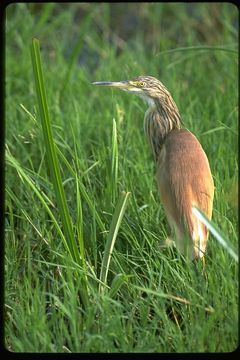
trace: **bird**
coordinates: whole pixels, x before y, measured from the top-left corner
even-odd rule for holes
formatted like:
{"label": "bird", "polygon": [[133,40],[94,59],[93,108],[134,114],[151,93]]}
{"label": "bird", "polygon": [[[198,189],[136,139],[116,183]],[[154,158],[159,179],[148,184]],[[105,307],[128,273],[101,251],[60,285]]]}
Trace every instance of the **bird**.
{"label": "bird", "polygon": [[178,108],[170,93],[160,80],[151,76],[138,76],[131,80],[119,81],[100,81],[91,83],[94,85],[103,86],[120,89],[137,95],[147,103],[148,107],[145,113],[144,120],[144,129],[152,150],[156,168],[156,178],[161,201],[169,224],[174,237],[173,242],[180,253],[188,259],[194,260],[201,259],[205,264],[205,254],[209,235],[208,230],[204,224],[197,218],[193,211],[194,206],[198,208],[211,220],[212,216],[214,192],[214,183],[208,159],[200,143],[194,134],[184,127],[181,118]]}

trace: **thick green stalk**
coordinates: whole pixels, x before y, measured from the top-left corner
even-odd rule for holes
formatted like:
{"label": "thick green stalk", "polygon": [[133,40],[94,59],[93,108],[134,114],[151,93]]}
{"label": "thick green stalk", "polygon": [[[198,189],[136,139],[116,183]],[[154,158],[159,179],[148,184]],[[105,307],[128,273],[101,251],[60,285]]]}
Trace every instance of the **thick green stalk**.
{"label": "thick green stalk", "polygon": [[[72,220],[71,219],[61,178],[59,162],[58,162],[56,146],[53,139],[50,117],[45,89],[40,54],[40,47],[38,39],[33,39],[31,48],[32,62],[35,81],[37,96],[39,110],[42,126],[48,165],[50,170],[51,178],[56,198],[57,206],[62,221],[63,233],[66,239],[67,248],[73,260],[80,264],[82,263],[76,241],[74,237]],[[88,302],[87,295],[87,288],[84,282],[83,290],[81,295],[84,306],[86,307]]]}

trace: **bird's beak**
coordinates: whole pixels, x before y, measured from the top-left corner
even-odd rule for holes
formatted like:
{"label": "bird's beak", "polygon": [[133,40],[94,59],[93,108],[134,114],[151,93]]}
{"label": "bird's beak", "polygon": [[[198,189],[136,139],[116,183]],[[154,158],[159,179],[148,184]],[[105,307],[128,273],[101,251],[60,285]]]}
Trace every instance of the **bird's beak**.
{"label": "bird's beak", "polygon": [[96,85],[105,86],[118,88],[124,90],[129,90],[130,86],[129,81],[110,82],[106,81],[103,81],[99,82],[94,82],[91,84]]}

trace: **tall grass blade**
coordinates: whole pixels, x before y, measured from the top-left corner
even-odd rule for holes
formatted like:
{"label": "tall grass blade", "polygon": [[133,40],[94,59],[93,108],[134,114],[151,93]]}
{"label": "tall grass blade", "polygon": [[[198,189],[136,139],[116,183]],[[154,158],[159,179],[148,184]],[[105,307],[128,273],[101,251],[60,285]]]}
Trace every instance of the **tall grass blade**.
{"label": "tall grass blade", "polygon": [[81,196],[80,194],[78,181],[77,174],[76,177],[76,189],[77,197],[76,195],[77,201],[77,234],[80,252],[82,263],[82,265],[85,269],[86,264],[85,263],[85,252],[84,248],[83,229],[83,220],[82,211]]}
{"label": "tall grass blade", "polygon": [[237,55],[238,54],[238,50],[233,48],[221,46],[209,46],[201,45],[197,45],[195,46],[191,46],[175,48],[161,51],[161,52],[156,55],[156,56],[160,56],[160,55],[178,52],[187,51],[205,50],[212,51],[224,51],[233,53]]}
{"label": "tall grass blade", "polygon": [[61,218],[63,226],[63,231],[73,258],[77,262],[79,262],[79,256],[76,244],[74,238],[72,222],[70,216],[67,205],[65,194],[63,187],[61,178],[59,165],[56,152],[56,147],[53,138],[52,130],[51,126],[46,94],[44,85],[42,68],[40,54],[40,47],[38,39],[33,39],[31,48],[32,62],[34,74],[37,96],[39,111],[42,125],[43,133],[46,149],[46,153],[52,181],[55,193],[58,208]]}
{"label": "tall grass blade", "polygon": [[238,261],[238,256],[235,252],[229,245],[229,241],[228,241],[225,239],[224,238],[219,230],[216,226],[212,221],[210,222],[209,220],[204,214],[201,210],[194,206],[193,206],[192,210],[195,215],[207,228],[211,233],[217,240],[228,252],[234,259],[237,263]]}
{"label": "tall grass blade", "polygon": [[[101,268],[100,277],[100,281],[105,284],[106,284],[110,261],[117,235],[127,204],[128,198],[130,194],[130,192],[123,192],[120,197],[117,204],[112,220],[104,251],[103,259]],[[100,283],[99,288],[100,292],[104,292],[104,286]]]}
{"label": "tall grass blade", "polygon": [[[31,49],[32,63],[35,81],[38,103],[39,111],[42,125],[44,140],[45,142],[48,165],[50,169],[51,177],[56,198],[57,205],[62,222],[64,236],[66,239],[67,247],[66,247],[75,262],[81,263],[81,259],[74,236],[73,230],[73,226],[70,215],[62,182],[56,148],[53,138],[49,112],[47,103],[47,99],[44,84],[40,53],[40,47],[38,39],[33,39]],[[86,284],[84,281],[81,296],[85,309],[88,303]]]}
{"label": "tall grass blade", "polygon": [[111,178],[112,184],[111,188],[112,194],[112,202],[115,203],[117,190],[118,172],[118,150],[117,135],[117,131],[116,122],[114,118],[113,121],[112,137],[112,141],[111,168]]}

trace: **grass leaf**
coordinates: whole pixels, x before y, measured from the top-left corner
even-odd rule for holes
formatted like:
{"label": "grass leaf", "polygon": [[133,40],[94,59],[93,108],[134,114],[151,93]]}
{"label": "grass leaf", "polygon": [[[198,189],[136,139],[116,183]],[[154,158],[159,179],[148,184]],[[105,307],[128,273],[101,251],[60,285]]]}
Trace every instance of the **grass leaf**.
{"label": "grass leaf", "polygon": [[[109,266],[114,246],[119,228],[126,208],[128,199],[130,192],[124,193],[126,192],[123,192],[120,197],[117,204],[112,220],[110,228],[105,247],[104,252],[101,269],[100,276],[100,280],[106,285]],[[100,283],[99,289],[101,293],[102,292],[104,288]]]}
{"label": "grass leaf", "polygon": [[[76,241],[74,237],[73,226],[68,207],[61,177],[59,164],[57,156],[56,146],[53,139],[50,117],[44,83],[40,54],[40,45],[38,40],[34,38],[32,42],[31,52],[33,69],[35,81],[37,96],[39,110],[46,150],[47,159],[57,203],[58,208],[62,222],[64,236],[66,240],[64,243],[73,260],[80,264],[83,261],[80,256]],[[88,303],[87,292],[87,287],[84,281],[81,296],[82,294],[82,301],[86,309]]]}
{"label": "grass leaf", "polygon": [[114,118],[113,120],[112,139],[112,147],[111,166],[111,177],[112,189],[111,187],[112,193],[112,202],[115,203],[115,200],[117,191],[118,171],[118,152],[117,133],[116,122]]}
{"label": "grass leaf", "polygon": [[233,249],[229,245],[229,241],[225,239],[221,232],[213,222],[214,221],[209,221],[209,220],[201,210],[194,206],[193,208],[193,212],[198,219],[202,222],[216,239],[227,251],[234,259],[237,263],[238,261],[238,256]]}

